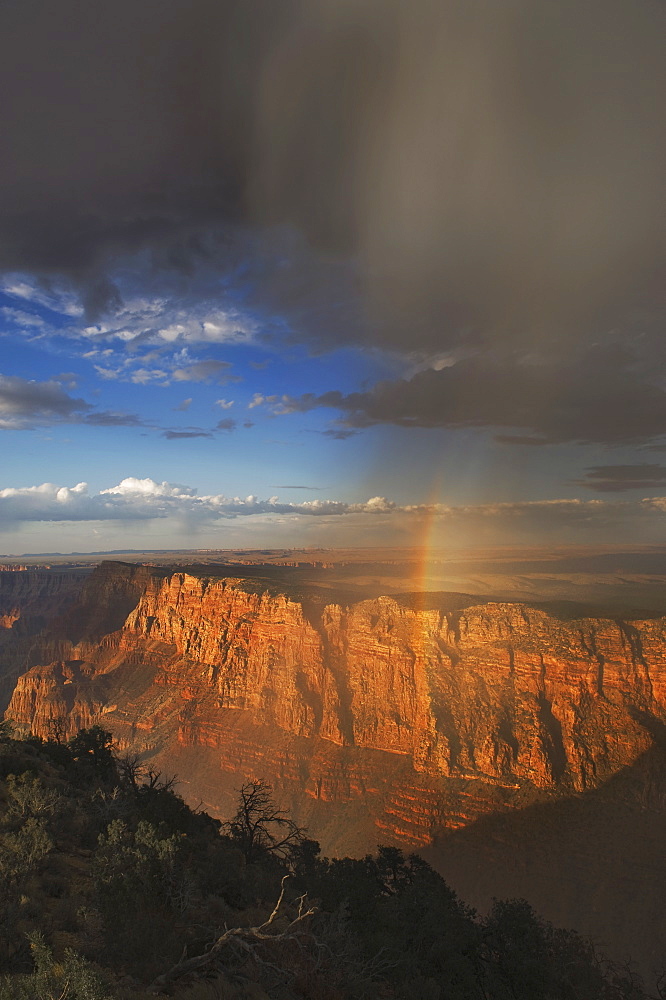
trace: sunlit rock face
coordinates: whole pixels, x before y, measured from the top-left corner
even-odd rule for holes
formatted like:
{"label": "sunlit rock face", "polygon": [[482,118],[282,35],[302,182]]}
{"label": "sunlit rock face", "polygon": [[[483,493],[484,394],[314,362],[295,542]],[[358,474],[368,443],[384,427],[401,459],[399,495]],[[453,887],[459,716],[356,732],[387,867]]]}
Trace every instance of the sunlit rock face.
{"label": "sunlit rock face", "polygon": [[98,722],[111,730],[122,745],[139,748],[166,770],[179,772],[185,796],[220,814],[228,811],[234,789],[249,776],[271,780],[280,796],[330,849],[373,846],[378,840],[409,844],[427,844],[436,832],[546,795],[580,792],[600,785],[651,747],[666,718],[666,621],[565,620],[526,605],[487,603],[449,612],[436,607],[384,597],[344,606],[326,602],[321,593],[298,597],[256,580],[222,579],[107,563],[92,574],[78,603],[39,642],[32,667],[18,679],[6,716],[45,737],[57,726],[70,732]]}

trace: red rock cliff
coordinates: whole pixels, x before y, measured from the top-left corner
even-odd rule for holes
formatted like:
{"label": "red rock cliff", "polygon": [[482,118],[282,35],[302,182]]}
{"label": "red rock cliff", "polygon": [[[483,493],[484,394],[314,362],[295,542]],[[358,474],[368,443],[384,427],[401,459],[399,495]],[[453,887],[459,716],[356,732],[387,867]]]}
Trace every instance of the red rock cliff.
{"label": "red rock cliff", "polygon": [[222,770],[239,782],[250,772],[271,779],[292,795],[330,802],[362,801],[383,833],[415,842],[427,840],[436,824],[455,825],[524,797],[531,790],[582,790],[599,785],[650,747],[653,733],[666,717],[665,621],[563,620],[537,608],[514,604],[482,604],[453,612],[415,607],[386,597],[345,606],[292,597],[258,581],[213,578],[105,563],[88,581],[80,605],[58,624],[61,633],[42,645],[43,659],[19,679],[7,713],[16,723],[46,735],[54,719],[67,719],[71,730],[100,721],[124,741],[163,755],[176,755],[194,775],[199,765],[186,751],[196,747],[211,765],[195,781],[206,787],[207,805],[219,809],[214,786]]}

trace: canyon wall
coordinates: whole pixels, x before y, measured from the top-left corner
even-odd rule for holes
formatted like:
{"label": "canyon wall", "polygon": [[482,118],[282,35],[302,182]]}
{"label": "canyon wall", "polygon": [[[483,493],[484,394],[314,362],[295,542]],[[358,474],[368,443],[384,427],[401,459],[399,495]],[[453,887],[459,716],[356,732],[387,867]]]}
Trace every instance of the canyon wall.
{"label": "canyon wall", "polygon": [[666,622],[560,618],[538,607],[490,602],[447,611],[447,596],[412,602],[383,597],[347,605],[327,602],[325,593],[289,594],[254,579],[224,579],[105,562],[88,580],[79,601],[33,645],[31,667],[18,680],[6,715],[19,726],[47,736],[55,724],[71,732],[94,723],[102,723],[123,743],[165,762],[178,761],[180,773],[213,812],[223,812],[233,789],[248,775],[270,779],[301,815],[317,816],[304,801],[345,805],[364,836],[417,844],[429,843],[437,829],[458,827],[485,814],[531,801],[541,795],[582,792],[602,784],[649,749],[666,721]]}
{"label": "canyon wall", "polygon": [[[463,595],[444,594],[345,602],[314,588],[304,592],[251,579],[229,578],[109,563],[97,568],[66,609],[49,584],[31,598],[28,576],[13,577],[14,602],[0,603],[0,612],[24,624],[3,631],[14,638],[15,663],[0,681],[14,689],[6,716],[20,728],[46,736],[100,723],[123,747],[141,752],[148,766],[179,776],[178,791],[192,804],[224,818],[233,813],[238,786],[249,777],[269,780],[279,801],[331,853],[361,854],[381,843],[420,848],[467,901],[484,909],[494,896],[525,896],[549,919],[595,936],[614,956],[639,958],[646,973],[661,969],[666,885],[662,848],[666,824],[666,619],[628,620],[557,615],[545,607],[487,602]],[[46,627],[21,639],[20,631],[39,604],[56,612]]]}
{"label": "canyon wall", "polygon": [[79,570],[27,570],[23,568],[5,568],[0,573],[0,712],[4,711],[13,692],[17,678],[27,667],[43,658],[41,649],[36,660],[30,658],[37,637],[47,625],[77,603],[88,572]]}
{"label": "canyon wall", "polygon": [[0,632],[11,629],[20,634],[35,632],[55,616],[72,604],[79,594],[87,574],[80,571],[66,571],[15,569],[0,571]]}

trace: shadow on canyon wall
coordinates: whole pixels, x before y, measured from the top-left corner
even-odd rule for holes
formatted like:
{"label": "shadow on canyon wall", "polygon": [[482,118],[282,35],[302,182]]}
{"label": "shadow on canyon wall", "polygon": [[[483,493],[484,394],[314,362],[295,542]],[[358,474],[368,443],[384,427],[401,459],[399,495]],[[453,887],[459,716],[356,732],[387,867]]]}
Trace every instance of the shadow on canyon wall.
{"label": "shadow on canyon wall", "polygon": [[493,813],[459,830],[443,831],[421,853],[470,904],[485,912],[496,897],[524,897],[548,919],[591,936],[603,950],[623,960],[633,959],[650,979],[666,967],[666,906],[666,742],[662,732],[656,744],[600,787],[588,792],[533,804],[519,810]]}

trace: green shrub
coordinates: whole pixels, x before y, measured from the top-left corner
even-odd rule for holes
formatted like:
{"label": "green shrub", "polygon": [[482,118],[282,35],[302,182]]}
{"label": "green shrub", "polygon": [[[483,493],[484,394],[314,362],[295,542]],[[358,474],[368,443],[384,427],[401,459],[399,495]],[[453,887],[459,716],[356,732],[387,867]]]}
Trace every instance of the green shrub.
{"label": "green shrub", "polygon": [[49,835],[43,820],[30,817],[20,827],[17,832],[5,832],[0,835],[0,877],[14,879],[35,868],[53,847],[53,841]]}
{"label": "green shrub", "polygon": [[38,818],[55,815],[61,801],[61,796],[56,789],[47,787],[38,777],[30,772],[25,772],[19,775],[9,774],[7,778],[7,793],[8,799],[7,818],[10,820],[16,817],[21,818],[33,817]]}
{"label": "green shrub", "polygon": [[71,950],[66,951],[63,961],[59,963],[54,962],[52,953],[39,932],[29,935],[31,952],[35,968],[33,974],[5,976],[0,979],[0,1000],[115,1000],[113,995],[101,977],[86,960]]}

